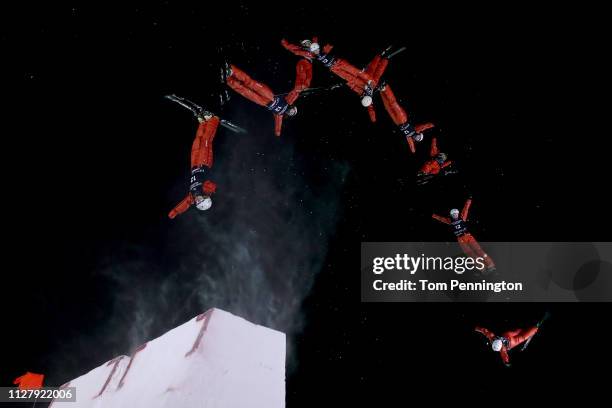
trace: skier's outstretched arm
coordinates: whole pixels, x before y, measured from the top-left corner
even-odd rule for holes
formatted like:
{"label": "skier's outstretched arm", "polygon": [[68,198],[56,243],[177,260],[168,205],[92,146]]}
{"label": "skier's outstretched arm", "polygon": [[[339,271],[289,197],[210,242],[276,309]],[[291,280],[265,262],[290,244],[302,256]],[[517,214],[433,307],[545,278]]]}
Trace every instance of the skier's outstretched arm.
{"label": "skier's outstretched arm", "polygon": [[475,326],[475,331],[480,333],[486,336],[489,341],[491,341],[494,339],[495,335],[490,331],[488,329],[477,326],[476,328]]}
{"label": "skier's outstretched arm", "polygon": [[437,138],[433,137],[431,141],[430,156],[432,158],[438,155],[439,151],[439,150],[437,146]]}
{"label": "skier's outstretched arm", "polygon": [[416,148],[415,143],[412,137],[413,136],[407,136],[406,139],[410,149],[412,153],[416,153]]}
{"label": "skier's outstretched arm", "polygon": [[472,201],[471,197],[470,199],[466,200],[465,204],[461,213],[461,218],[463,221],[467,221],[469,211]]}
{"label": "skier's outstretched arm", "polygon": [[510,360],[508,352],[505,346],[500,351],[500,356],[502,359],[502,360],[506,366],[506,367],[510,367]]}
{"label": "skier's outstretched arm", "polygon": [[281,41],[281,45],[286,49],[296,55],[305,58],[309,59],[309,60],[313,58],[313,54],[308,51],[305,50],[301,47],[297,45],[289,43],[286,39],[282,39]]}
{"label": "skier's outstretched arm", "polygon": [[168,215],[170,219],[174,219],[177,216],[187,211],[191,206],[194,202],[193,197],[189,193],[185,198],[170,211]]}
{"label": "skier's outstretched arm", "polygon": [[[447,217],[443,217],[436,214],[432,214],[432,218],[436,219],[436,220],[441,222],[445,224],[450,224],[451,222],[451,220]],[[486,330],[485,328],[484,330]]]}
{"label": "skier's outstretched arm", "polygon": [[281,136],[283,117],[283,115],[274,114],[274,132],[275,136],[279,137]]}

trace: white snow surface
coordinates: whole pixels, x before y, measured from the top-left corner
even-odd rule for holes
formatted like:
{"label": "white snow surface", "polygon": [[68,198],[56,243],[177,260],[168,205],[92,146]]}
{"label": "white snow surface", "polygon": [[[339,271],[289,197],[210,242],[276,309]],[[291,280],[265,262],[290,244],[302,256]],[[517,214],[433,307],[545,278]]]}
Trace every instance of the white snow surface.
{"label": "white snow surface", "polygon": [[49,405],[53,408],[159,408],[163,407],[184,408],[285,408],[285,334],[250,322],[219,309],[210,309],[205,313],[140,346],[131,356],[120,356],[71,381],[63,386],[76,387],[77,402],[55,402]]}

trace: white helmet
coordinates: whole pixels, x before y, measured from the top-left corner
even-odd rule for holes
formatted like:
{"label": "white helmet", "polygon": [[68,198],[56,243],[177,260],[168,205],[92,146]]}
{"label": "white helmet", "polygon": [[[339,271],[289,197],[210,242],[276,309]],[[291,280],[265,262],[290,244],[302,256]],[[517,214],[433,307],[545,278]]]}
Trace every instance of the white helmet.
{"label": "white helmet", "polygon": [[420,142],[422,141],[424,137],[423,133],[416,133],[413,137],[416,142]]}
{"label": "white helmet", "polygon": [[309,50],[311,53],[318,54],[320,50],[320,46],[318,43],[314,42],[312,42],[309,46]]}
{"label": "white helmet", "polygon": [[195,204],[197,209],[203,211],[210,209],[212,205],[212,201],[210,197],[199,196],[195,196]]}
{"label": "white helmet", "polygon": [[362,106],[367,107],[369,107],[372,103],[372,97],[368,95],[365,95],[361,100],[361,102]]}
{"label": "white helmet", "polygon": [[296,115],[298,110],[296,106],[290,106],[287,110],[286,114],[290,117],[292,117]]}
{"label": "white helmet", "polygon": [[213,115],[211,113],[207,112],[208,113],[204,113],[197,116],[197,119],[199,123],[202,123],[211,119],[212,119]]}
{"label": "white helmet", "polygon": [[492,343],[492,347],[493,351],[498,352],[502,350],[503,344],[502,340],[498,338],[499,339],[495,339]]}
{"label": "white helmet", "polygon": [[457,209],[451,209],[450,214],[452,218],[458,218],[459,216],[459,210]]}

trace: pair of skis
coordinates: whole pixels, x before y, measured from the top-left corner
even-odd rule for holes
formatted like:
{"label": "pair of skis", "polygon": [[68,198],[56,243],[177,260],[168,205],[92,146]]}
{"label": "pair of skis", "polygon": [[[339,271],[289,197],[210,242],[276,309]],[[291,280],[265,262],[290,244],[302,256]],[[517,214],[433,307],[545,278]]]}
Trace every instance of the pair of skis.
{"label": "pair of skis", "polygon": [[[192,112],[196,117],[213,116],[218,116],[199,105],[193,102],[186,98],[180,97],[174,94],[164,96],[169,100],[176,103]],[[220,119],[220,125],[236,133],[246,133],[247,131],[239,126],[229,121],[224,119]]]}
{"label": "pair of skis", "polygon": [[[550,313],[548,312],[546,312],[544,316],[536,325],[539,329],[544,322],[546,320],[550,317]],[[535,334],[529,338],[522,347],[520,351],[524,351],[527,347],[535,335]]]}

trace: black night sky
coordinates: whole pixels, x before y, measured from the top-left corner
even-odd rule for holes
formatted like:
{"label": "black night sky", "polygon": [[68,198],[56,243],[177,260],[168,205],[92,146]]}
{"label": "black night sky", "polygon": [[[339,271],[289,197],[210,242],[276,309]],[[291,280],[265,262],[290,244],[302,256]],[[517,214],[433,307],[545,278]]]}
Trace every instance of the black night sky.
{"label": "black night sky", "polygon": [[[287,406],[406,406],[413,400],[466,400],[477,406],[506,401],[559,400],[572,397],[586,401],[604,394],[603,381],[596,373],[609,367],[611,357],[598,333],[610,317],[608,304],[360,304],[358,254],[361,241],[450,241],[449,231],[431,219],[431,212],[446,212],[473,195],[472,230],[481,241],[609,241],[608,173],[602,108],[592,106],[604,89],[604,16],[595,10],[502,6],[442,8],[385,3],[288,2],[263,6],[258,2],[167,2],[54,4],[28,2],[0,11],[3,91],[4,267],[1,302],[4,323],[0,386],[27,371],[46,373],[49,386],[61,384],[215,306],[288,332]],[[286,121],[281,139],[274,136],[271,114],[234,93],[228,105],[218,106],[220,63],[227,59],[279,93],[291,90],[297,58],[279,45],[282,37],[294,42],[313,35],[334,45],[336,53],[360,67],[390,44],[409,48],[392,60],[385,77],[415,122],[432,121],[441,147],[456,162],[459,173],[418,188],[413,175],[426,157],[429,137],[413,157],[377,99],[378,124],[371,124],[357,97],[345,88],[298,99],[299,115]],[[202,215],[193,210],[172,221],[165,215],[185,194],[195,119],[162,97],[170,92],[189,97],[250,131],[242,136],[221,129],[216,138],[212,178],[219,184],[212,210]],[[472,329],[476,323],[496,329],[536,322],[547,309],[553,314],[539,338],[507,370]],[[313,86],[331,85],[337,80],[321,66],[314,65]]]}

